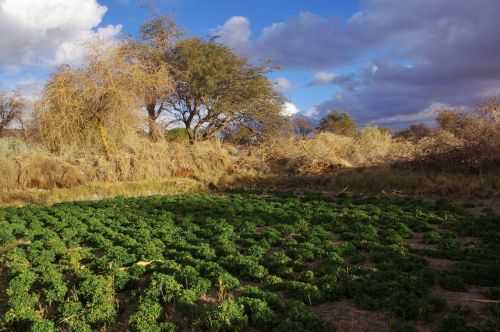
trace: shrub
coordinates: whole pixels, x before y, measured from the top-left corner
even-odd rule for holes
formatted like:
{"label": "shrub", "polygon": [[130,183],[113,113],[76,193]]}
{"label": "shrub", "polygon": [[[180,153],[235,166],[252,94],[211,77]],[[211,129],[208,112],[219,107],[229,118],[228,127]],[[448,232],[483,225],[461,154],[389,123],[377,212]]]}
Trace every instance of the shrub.
{"label": "shrub", "polygon": [[135,331],[140,332],[152,332],[161,331],[158,321],[160,318],[162,312],[162,308],[161,304],[155,301],[149,299],[140,302],[138,309],[135,313],[130,316],[129,321],[130,326],[134,328]]}
{"label": "shrub", "polygon": [[208,330],[212,332],[227,331],[238,331],[242,329],[247,323],[248,319],[244,312],[243,305],[239,304],[233,300],[225,300],[225,301],[214,308],[209,309],[207,312],[203,322],[202,323]]}
{"label": "shrub", "polygon": [[276,317],[273,311],[269,307],[265,301],[258,299],[243,296],[238,298],[237,303],[243,305],[245,311],[249,318],[251,323],[257,327],[270,329],[274,325],[276,324]]}

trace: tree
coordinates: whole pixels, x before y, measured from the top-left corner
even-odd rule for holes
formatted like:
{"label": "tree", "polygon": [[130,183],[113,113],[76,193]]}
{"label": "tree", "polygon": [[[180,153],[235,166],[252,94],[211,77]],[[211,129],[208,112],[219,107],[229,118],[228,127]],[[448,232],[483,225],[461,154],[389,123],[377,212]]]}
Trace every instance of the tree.
{"label": "tree", "polygon": [[419,139],[430,136],[432,134],[432,130],[424,124],[412,124],[407,129],[400,131],[397,135],[398,137],[402,137],[408,139]]}
{"label": "tree", "polygon": [[145,95],[145,75],[141,64],[130,63],[119,48],[104,48],[94,45],[89,50],[88,62],[80,67],[62,66],[50,79],[43,92],[41,100],[36,107],[36,118],[42,140],[51,151],[58,152],[65,146],[73,145],[102,151],[109,158],[113,148],[123,144],[126,138],[137,131],[139,126],[138,121],[137,111],[141,103],[141,97]]}
{"label": "tree", "polygon": [[436,119],[441,129],[454,133],[461,130],[461,127],[463,127],[464,123],[462,114],[448,110],[443,110],[438,114],[437,119]]}
{"label": "tree", "polygon": [[171,62],[174,67],[173,73],[176,84],[174,93],[169,99],[169,112],[175,121],[183,124],[189,139],[191,143],[213,137],[228,127],[239,126],[245,126],[253,133],[260,136],[268,134],[274,129],[279,127],[282,120],[281,111],[282,101],[280,95],[274,91],[272,82],[265,76],[266,72],[265,68],[252,66],[244,59],[236,55],[228,48],[212,41],[208,42],[198,39],[189,39],[178,42],[171,55]]}
{"label": "tree", "polygon": [[0,92],[0,137],[3,133],[3,131],[15,121],[20,121],[22,112],[25,107],[25,102],[18,92]]}
{"label": "tree", "polygon": [[160,139],[161,134],[157,121],[166,108],[165,102],[168,96],[173,92],[174,84],[171,74],[171,68],[167,60],[167,55],[172,49],[180,33],[174,21],[165,16],[159,16],[148,21],[141,27],[139,40],[131,40],[122,46],[122,52],[127,57],[128,61],[141,66],[144,77],[142,79],[144,86],[144,106],[147,112],[149,133],[150,137],[154,140]]}
{"label": "tree", "polygon": [[480,104],[476,112],[477,112],[480,117],[484,118],[484,119],[493,123],[500,123],[500,97],[495,97],[487,100],[484,103]]}
{"label": "tree", "polygon": [[350,136],[355,136],[358,130],[355,122],[347,113],[343,112],[330,112],[326,117],[322,119],[317,130],[322,131],[331,132],[339,135]]}
{"label": "tree", "polygon": [[313,130],[313,129],[310,123],[307,118],[300,116],[296,116],[298,117],[294,117],[292,121],[295,133],[302,137],[307,137]]}

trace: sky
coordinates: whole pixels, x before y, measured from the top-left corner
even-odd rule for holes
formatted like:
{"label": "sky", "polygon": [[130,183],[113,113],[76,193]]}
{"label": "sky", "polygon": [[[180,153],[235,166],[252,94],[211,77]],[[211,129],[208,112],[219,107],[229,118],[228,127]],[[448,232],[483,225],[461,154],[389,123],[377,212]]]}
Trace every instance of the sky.
{"label": "sky", "polygon": [[111,44],[129,35],[134,36],[143,22],[153,12],[172,16],[183,30],[186,37],[210,38],[217,35],[219,41],[257,65],[269,60],[279,69],[269,75],[276,87],[287,99],[288,114],[299,113],[317,120],[331,111],[348,111],[359,123],[391,127],[400,127],[419,122],[432,123],[437,111],[444,108],[464,109],[487,98],[500,95],[500,22],[500,0],[254,0],[250,1],[218,0],[0,0],[0,89],[11,89],[17,87],[34,97],[49,75],[62,63],[79,63],[85,54],[82,44],[89,39],[98,38]]}

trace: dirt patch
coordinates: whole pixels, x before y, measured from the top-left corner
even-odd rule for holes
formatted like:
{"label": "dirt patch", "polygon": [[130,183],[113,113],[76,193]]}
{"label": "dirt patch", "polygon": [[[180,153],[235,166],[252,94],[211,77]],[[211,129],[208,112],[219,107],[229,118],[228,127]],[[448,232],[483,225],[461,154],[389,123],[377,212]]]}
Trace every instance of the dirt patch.
{"label": "dirt patch", "polygon": [[499,198],[494,198],[492,199],[476,200],[472,202],[476,203],[476,206],[472,208],[467,208],[466,210],[474,216],[479,216],[483,214],[485,209],[487,209],[491,211],[496,215],[500,217],[500,209]]}
{"label": "dirt patch", "polygon": [[484,294],[488,292],[488,288],[482,287],[470,287],[467,292],[454,292],[445,290],[441,288],[437,288],[433,291],[434,295],[445,299],[450,307],[460,306],[463,307],[467,307],[471,312],[469,319],[473,322],[478,322],[486,320],[490,317],[489,308],[490,303],[488,297]]}
{"label": "dirt patch", "polygon": [[214,289],[211,289],[207,294],[203,294],[198,300],[199,302],[203,304],[216,305],[220,303],[219,298],[220,297],[218,291]]}
{"label": "dirt patch", "polygon": [[443,259],[435,258],[425,257],[425,260],[428,262],[430,267],[435,270],[440,271],[447,271],[451,270],[454,264],[454,261],[447,259]]}
{"label": "dirt patch", "polygon": [[406,245],[411,249],[415,250],[419,250],[434,249],[434,246],[425,243],[424,238],[424,233],[414,233],[414,237],[405,241]]}
{"label": "dirt patch", "polygon": [[460,242],[461,243],[465,246],[470,247],[476,247],[481,244],[481,239],[476,237],[460,237],[458,238]]}
{"label": "dirt patch", "polygon": [[389,321],[384,313],[373,311],[362,310],[357,308],[350,301],[341,301],[339,302],[323,304],[313,307],[313,311],[324,321],[333,325],[337,332],[385,332],[390,330]]}

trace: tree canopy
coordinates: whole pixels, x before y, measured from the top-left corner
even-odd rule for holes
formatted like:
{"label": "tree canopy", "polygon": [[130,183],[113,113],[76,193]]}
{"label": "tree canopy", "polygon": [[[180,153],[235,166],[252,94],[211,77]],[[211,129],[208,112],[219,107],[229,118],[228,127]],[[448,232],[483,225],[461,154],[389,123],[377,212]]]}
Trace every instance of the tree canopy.
{"label": "tree canopy", "polygon": [[165,110],[165,102],[169,95],[173,92],[174,84],[171,72],[171,67],[167,58],[169,53],[173,48],[180,33],[174,21],[165,16],[160,16],[145,22],[141,28],[140,34],[140,38],[130,40],[121,46],[121,53],[126,57],[127,61],[141,67],[143,76],[141,79],[143,86],[143,91],[144,107],[147,113],[148,121],[149,135],[153,140],[157,140],[161,135],[157,122],[158,119]]}
{"label": "tree canopy", "polygon": [[338,112],[334,111],[326,115],[321,121],[317,130],[322,131],[331,132],[340,135],[349,136],[355,136],[358,130],[357,126],[355,122],[350,115],[344,112]]}
{"label": "tree canopy", "polygon": [[246,60],[238,56],[228,48],[212,41],[207,42],[199,39],[187,39],[178,42],[172,52],[170,61],[174,69],[173,74],[176,82],[175,91],[169,99],[170,113],[174,120],[183,124],[191,142],[206,139],[215,136],[223,130],[232,126],[245,126],[253,132],[263,135],[278,127],[282,118],[281,113],[282,101],[280,95],[274,90],[272,82],[265,76],[266,72],[264,68],[250,65]]}

